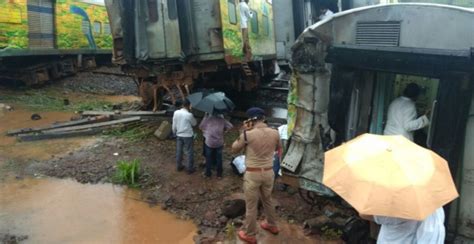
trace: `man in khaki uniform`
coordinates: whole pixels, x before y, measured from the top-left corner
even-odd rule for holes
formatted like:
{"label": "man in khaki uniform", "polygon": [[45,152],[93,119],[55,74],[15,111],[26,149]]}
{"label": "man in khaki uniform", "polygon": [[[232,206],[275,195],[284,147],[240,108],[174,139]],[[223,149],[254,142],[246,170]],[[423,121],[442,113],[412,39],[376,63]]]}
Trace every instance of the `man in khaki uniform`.
{"label": "man in khaki uniform", "polygon": [[278,234],[279,231],[276,225],[276,218],[275,209],[272,203],[271,196],[274,181],[273,160],[274,154],[276,150],[280,145],[280,139],[278,131],[268,127],[264,122],[265,117],[263,109],[257,108],[250,108],[247,112],[250,121],[254,124],[250,126],[244,126],[244,130],[236,141],[232,144],[232,151],[235,153],[245,150],[246,162],[245,160],[246,170],[244,177],[244,192],[246,203],[246,216],[245,223],[242,230],[238,233],[239,238],[249,243],[256,243],[258,200],[262,201],[266,218],[266,222],[261,222],[260,227],[274,234]]}

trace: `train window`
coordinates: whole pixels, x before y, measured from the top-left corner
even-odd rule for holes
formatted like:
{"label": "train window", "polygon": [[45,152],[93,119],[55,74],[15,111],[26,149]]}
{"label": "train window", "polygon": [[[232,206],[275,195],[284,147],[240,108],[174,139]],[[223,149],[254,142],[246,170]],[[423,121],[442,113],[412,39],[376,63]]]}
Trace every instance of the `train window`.
{"label": "train window", "polygon": [[93,32],[97,34],[100,34],[102,31],[102,26],[101,22],[95,21],[94,20],[93,27]]}
{"label": "train window", "polygon": [[159,19],[158,11],[158,7],[157,0],[149,0],[147,1],[148,5],[148,14],[149,22],[157,22]]}
{"label": "train window", "polygon": [[258,18],[258,14],[255,10],[251,10],[252,14],[252,17],[250,22],[252,31],[253,33],[257,34],[259,33]]}
{"label": "train window", "polygon": [[235,0],[229,0],[228,3],[228,8],[229,22],[232,24],[237,24],[237,8],[236,10]]}
{"label": "train window", "polygon": [[103,30],[104,34],[109,35],[111,34],[111,28],[109,23],[104,23]]}
{"label": "train window", "polygon": [[167,1],[168,13],[168,18],[172,20],[177,19],[178,15],[177,10],[177,4],[175,0],[169,0]]}
{"label": "train window", "polygon": [[263,20],[263,31],[264,35],[269,36],[270,34],[270,26],[269,19],[267,15],[263,15],[262,22]]}

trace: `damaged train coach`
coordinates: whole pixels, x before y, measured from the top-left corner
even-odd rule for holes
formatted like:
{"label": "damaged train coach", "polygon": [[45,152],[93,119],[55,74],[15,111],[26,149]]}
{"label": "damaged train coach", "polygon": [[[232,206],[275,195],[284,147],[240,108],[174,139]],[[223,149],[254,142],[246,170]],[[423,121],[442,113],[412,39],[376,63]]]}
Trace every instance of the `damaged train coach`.
{"label": "damaged train coach", "polygon": [[334,195],[322,185],[324,161],[324,151],[364,133],[383,134],[389,103],[401,94],[406,84],[414,82],[422,88],[422,93],[416,104],[419,115],[431,109],[430,126],[415,133],[415,142],[434,151],[447,160],[461,197],[446,208],[449,231],[460,237],[474,240],[474,230],[472,226],[474,219],[474,180],[474,133],[474,24],[474,10],[470,9],[436,4],[404,3],[370,6],[341,12],[308,28],[300,35],[292,49],[292,61],[293,75],[290,83],[289,104],[289,119],[290,143],[282,164],[289,182],[296,182],[300,188],[323,195]]}
{"label": "damaged train coach", "polygon": [[[205,85],[212,82],[212,88],[233,87],[239,91],[255,89],[262,77],[273,69],[276,56],[276,52],[273,16],[273,4],[271,0],[252,0],[249,5],[252,16],[248,23],[248,33],[251,50],[251,58],[243,49],[243,41],[240,20],[239,2],[232,0],[187,0],[183,1],[169,0],[154,0],[140,1],[118,0],[106,0],[106,5],[111,21],[111,25],[114,38],[114,61],[122,65],[125,72],[133,74],[140,81],[141,94],[144,99],[148,99],[147,93],[153,92],[154,102],[154,110],[158,108],[162,101],[162,96],[166,93],[170,94],[173,101],[188,94],[194,83],[199,82]],[[173,96],[172,88],[178,88],[180,96]]]}

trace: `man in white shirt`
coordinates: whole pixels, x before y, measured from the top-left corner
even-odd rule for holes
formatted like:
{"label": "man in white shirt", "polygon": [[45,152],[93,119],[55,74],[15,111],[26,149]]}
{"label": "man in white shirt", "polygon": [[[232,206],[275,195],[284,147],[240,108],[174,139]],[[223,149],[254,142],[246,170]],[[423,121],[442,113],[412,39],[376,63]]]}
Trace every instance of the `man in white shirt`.
{"label": "man in white shirt", "polygon": [[240,10],[240,24],[242,32],[243,47],[243,51],[248,62],[251,58],[251,49],[249,39],[248,24],[249,20],[253,17],[252,11],[250,11],[250,9],[248,5],[249,0],[240,0],[239,6]]}
{"label": "man in white shirt", "polygon": [[371,221],[373,221],[381,226],[381,228],[377,240],[377,244],[444,244],[446,233],[444,224],[445,218],[444,210],[441,206],[433,213],[424,220],[420,221],[396,218],[391,217],[375,216],[361,215],[362,218]]}
{"label": "man in white shirt", "polygon": [[176,154],[177,166],[177,171],[181,171],[185,168],[182,164],[183,148],[188,158],[188,166],[187,170],[189,175],[195,172],[194,164],[193,145],[193,135],[194,137],[193,127],[198,123],[191,112],[191,106],[189,100],[185,99],[183,103],[183,107],[179,110],[175,111],[173,117],[172,129],[173,133],[177,136],[177,150]]}
{"label": "man in white shirt", "polygon": [[429,125],[429,120],[427,116],[429,110],[422,116],[418,117],[416,108],[415,103],[420,93],[420,87],[414,83],[408,84],[403,93],[403,96],[396,98],[390,105],[388,110],[387,119],[387,123],[384,131],[384,135],[401,135],[412,141],[414,140],[413,133],[415,131],[421,129]]}

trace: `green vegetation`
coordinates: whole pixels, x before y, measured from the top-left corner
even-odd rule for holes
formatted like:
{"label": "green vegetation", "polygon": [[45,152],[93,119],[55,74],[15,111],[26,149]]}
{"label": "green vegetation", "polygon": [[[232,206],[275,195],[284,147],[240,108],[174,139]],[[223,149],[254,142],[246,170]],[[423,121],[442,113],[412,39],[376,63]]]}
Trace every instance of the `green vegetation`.
{"label": "green vegetation", "polygon": [[321,237],[325,240],[337,240],[341,238],[342,234],[343,234],[341,230],[328,227],[329,226],[325,226],[321,228]]}
{"label": "green vegetation", "polygon": [[151,137],[158,127],[155,123],[147,123],[139,122],[141,123],[137,123],[129,125],[125,127],[117,128],[104,132],[104,135],[122,138],[129,141],[134,142],[142,141]]}
{"label": "green vegetation", "polygon": [[63,98],[54,95],[41,92],[37,92],[33,94],[17,95],[6,95],[2,94],[0,97],[0,102],[14,103],[18,105],[23,106],[34,111],[80,111],[91,110],[112,111],[112,103],[104,101],[96,100],[89,100],[81,101],[74,103],[71,102],[69,105],[66,105]]}
{"label": "green vegetation", "polygon": [[235,238],[236,227],[235,226],[233,222],[229,222],[229,224],[228,222],[225,228],[226,238],[229,240],[231,240]]}
{"label": "green vegetation", "polygon": [[114,174],[113,181],[115,183],[127,185],[130,187],[138,187],[139,172],[140,164],[140,160],[136,159],[135,158],[132,162],[122,160],[117,162],[115,176]]}

